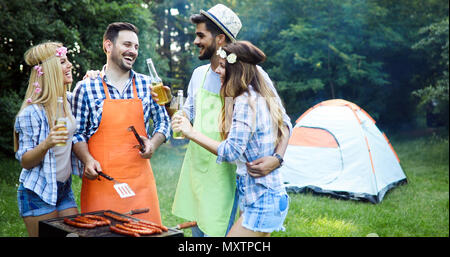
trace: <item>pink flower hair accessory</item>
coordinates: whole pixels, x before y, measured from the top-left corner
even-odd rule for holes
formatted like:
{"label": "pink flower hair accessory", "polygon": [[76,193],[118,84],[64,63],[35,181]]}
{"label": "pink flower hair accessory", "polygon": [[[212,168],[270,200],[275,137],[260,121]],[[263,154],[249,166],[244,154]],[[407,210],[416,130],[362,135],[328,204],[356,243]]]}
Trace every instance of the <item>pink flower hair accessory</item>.
{"label": "pink flower hair accessory", "polygon": [[[35,94],[39,94],[42,90],[40,86],[39,81],[38,83],[37,81],[33,83],[33,85],[35,88],[32,96]],[[39,77],[44,73],[41,71],[42,67],[38,65],[35,65],[34,68],[37,72],[37,77]],[[26,98],[26,102],[30,104],[32,103],[32,97]]]}
{"label": "pink flower hair accessory", "polygon": [[42,71],[42,67],[39,65],[35,65],[34,68],[36,70],[38,78],[39,77],[41,76],[45,73],[43,72]]}
{"label": "pink flower hair accessory", "polygon": [[59,57],[65,56],[67,52],[67,48],[63,46],[61,47],[56,50],[56,56]]}

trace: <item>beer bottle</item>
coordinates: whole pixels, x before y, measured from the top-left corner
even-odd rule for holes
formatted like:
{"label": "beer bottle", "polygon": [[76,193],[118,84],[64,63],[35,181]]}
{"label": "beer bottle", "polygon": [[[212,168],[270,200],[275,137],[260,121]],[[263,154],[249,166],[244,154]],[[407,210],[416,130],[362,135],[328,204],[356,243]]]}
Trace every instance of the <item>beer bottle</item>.
{"label": "beer bottle", "polygon": [[158,99],[160,99],[156,102],[160,105],[163,105],[169,102],[169,100],[165,90],[164,90],[162,81],[160,77],[158,75],[154,66],[153,62],[151,58],[149,58],[146,60],[149,71],[149,75],[151,79],[152,85],[152,90],[156,93],[158,94]]}
{"label": "beer bottle", "polygon": [[[183,90],[178,90],[177,93],[177,110],[174,115],[174,116],[179,115],[184,115],[182,114],[183,112]],[[179,132],[173,132],[173,138],[176,139],[184,139],[185,137],[181,131]]]}
{"label": "beer bottle", "polygon": [[[63,97],[58,97],[57,102],[57,109],[55,125],[64,125],[64,127],[58,129],[57,131],[66,131],[67,129],[67,122],[64,111],[64,106]],[[65,143],[59,143],[55,145],[58,146],[64,146],[67,144]]]}

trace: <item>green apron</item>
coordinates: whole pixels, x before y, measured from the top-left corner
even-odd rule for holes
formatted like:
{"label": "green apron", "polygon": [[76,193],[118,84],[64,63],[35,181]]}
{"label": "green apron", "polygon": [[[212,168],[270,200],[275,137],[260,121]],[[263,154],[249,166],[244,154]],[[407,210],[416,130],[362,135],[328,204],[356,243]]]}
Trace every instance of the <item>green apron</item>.
{"label": "green apron", "polygon": [[[221,237],[225,235],[229,222],[235,196],[236,182],[236,165],[228,163],[216,164],[217,156],[195,143],[191,141],[188,145],[181,171],[172,208],[172,213],[187,220],[196,221],[198,226],[203,232],[209,236]],[[207,74],[210,69],[210,66],[206,72],[201,86],[196,95],[195,109],[196,110],[193,128],[206,136],[217,141],[222,141],[220,135],[218,127],[219,120],[222,104],[220,95],[208,91],[203,88]]]}

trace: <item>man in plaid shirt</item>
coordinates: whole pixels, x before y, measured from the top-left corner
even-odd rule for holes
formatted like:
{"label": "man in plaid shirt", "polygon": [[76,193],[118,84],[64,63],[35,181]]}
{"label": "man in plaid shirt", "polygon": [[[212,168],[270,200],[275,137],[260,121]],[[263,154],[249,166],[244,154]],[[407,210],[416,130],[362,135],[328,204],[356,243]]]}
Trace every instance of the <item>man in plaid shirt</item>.
{"label": "man in plaid shirt", "polygon": [[[74,91],[73,105],[73,113],[77,120],[78,125],[73,140],[75,153],[84,164],[84,173],[81,197],[81,212],[109,209],[124,212],[138,208],[150,208],[152,214],[148,217],[140,217],[160,223],[159,209],[155,183],[149,160],[156,149],[170,137],[170,119],[164,107],[159,105],[152,99],[150,86],[152,82],[148,76],[133,71],[132,67],[138,55],[139,44],[138,35],[138,29],[132,24],[119,22],[110,24],[103,37],[103,48],[107,58],[107,62],[98,77],[86,79],[78,83]],[[101,184],[97,179],[98,173],[104,170],[110,176],[127,183],[136,194],[126,200],[118,198],[111,182],[103,179]],[[146,145],[139,150],[134,148],[139,143],[128,129],[130,125],[134,125]],[[151,137],[147,137],[150,118],[153,122],[153,131]]]}
{"label": "man in plaid shirt", "polygon": [[96,79],[86,79],[79,82],[74,90],[73,111],[77,119],[78,127],[76,134],[74,136],[74,144],[80,142],[87,142],[92,135],[96,132],[101,120],[103,100],[105,96],[102,85],[102,77],[109,88],[109,93],[113,99],[128,99],[133,98],[132,80],[134,77],[139,99],[142,99],[144,110],[143,109],[146,131],[150,131],[150,126],[149,119],[153,121],[153,126],[152,139],[156,135],[160,143],[151,148],[149,153],[144,155],[150,157],[160,144],[168,139],[170,135],[170,120],[166,110],[163,106],[158,105],[150,96],[150,88],[151,82],[149,76],[130,70],[130,75],[122,94],[111,84],[105,72],[106,64],[100,74]]}

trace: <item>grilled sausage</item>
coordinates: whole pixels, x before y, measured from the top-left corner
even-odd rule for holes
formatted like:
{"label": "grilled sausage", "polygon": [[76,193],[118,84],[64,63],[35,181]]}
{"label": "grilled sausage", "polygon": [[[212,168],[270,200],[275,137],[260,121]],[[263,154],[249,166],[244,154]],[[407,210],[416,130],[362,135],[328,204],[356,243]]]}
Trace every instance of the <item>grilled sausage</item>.
{"label": "grilled sausage", "polygon": [[108,219],[104,217],[97,215],[96,215],[87,214],[83,216],[90,219],[98,220],[96,221],[101,221],[109,225],[110,223],[111,225],[111,221]]}
{"label": "grilled sausage", "polygon": [[159,225],[153,222],[145,220],[140,220],[141,223],[147,224],[153,226],[154,226],[161,229],[162,231],[167,232],[168,230],[168,228],[163,225]]}
{"label": "grilled sausage", "polygon": [[162,231],[158,228],[153,227],[145,226],[141,224],[136,223],[132,222],[134,223],[123,223],[122,225],[132,228],[142,230],[149,234],[161,233]]}
{"label": "grilled sausage", "polygon": [[119,229],[127,230],[131,232],[137,233],[141,235],[150,235],[155,233],[155,231],[154,230],[146,229],[137,229],[126,226],[127,225],[116,224],[116,227],[121,228]]}
{"label": "grilled sausage", "polygon": [[78,216],[73,219],[74,221],[88,224],[93,224],[98,225],[97,221],[95,220],[90,219],[82,216]]}
{"label": "grilled sausage", "polygon": [[79,216],[75,218],[74,217],[74,222],[75,221],[88,224],[95,224],[97,226],[101,226],[110,225],[110,221],[109,223],[105,221],[96,220],[84,217],[85,216]]}
{"label": "grilled sausage", "polygon": [[115,226],[111,226],[109,227],[112,232],[124,235],[136,237],[140,237],[140,234],[138,233],[132,232],[128,230],[124,230],[119,228]]}
{"label": "grilled sausage", "polygon": [[153,226],[139,221],[137,222],[130,222],[130,224],[134,224],[147,229],[152,229],[156,230],[156,233],[161,233],[163,232],[159,227]]}
{"label": "grilled sausage", "polygon": [[67,218],[64,218],[64,223],[65,223],[72,226],[76,227],[85,228],[92,228],[96,227],[96,224],[92,224],[77,222]]}

